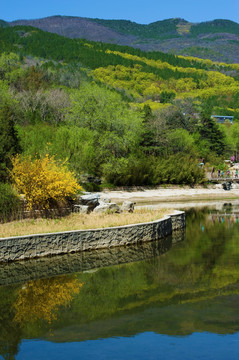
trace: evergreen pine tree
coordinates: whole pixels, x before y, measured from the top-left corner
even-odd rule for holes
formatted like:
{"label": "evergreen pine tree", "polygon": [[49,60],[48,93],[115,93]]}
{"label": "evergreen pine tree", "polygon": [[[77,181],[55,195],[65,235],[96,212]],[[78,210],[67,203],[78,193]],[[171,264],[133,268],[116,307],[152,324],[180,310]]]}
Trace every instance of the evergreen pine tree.
{"label": "evergreen pine tree", "polygon": [[11,167],[11,157],[15,155],[20,151],[20,147],[18,138],[16,130],[14,124],[14,115],[13,111],[9,105],[4,105],[0,110],[0,182],[5,182],[8,177],[8,171]]}
{"label": "evergreen pine tree", "polygon": [[140,145],[143,151],[146,155],[156,155],[158,151],[158,148],[157,143],[155,137],[155,131],[154,131],[152,122],[154,118],[154,116],[151,109],[149,105],[144,105],[143,110],[143,126],[142,139]]}
{"label": "evergreen pine tree", "polygon": [[202,139],[207,140],[209,144],[209,148],[218,155],[222,155],[225,149],[225,137],[224,133],[220,130],[218,124],[209,116],[205,114],[203,114],[201,118],[200,130],[200,134],[202,138]]}

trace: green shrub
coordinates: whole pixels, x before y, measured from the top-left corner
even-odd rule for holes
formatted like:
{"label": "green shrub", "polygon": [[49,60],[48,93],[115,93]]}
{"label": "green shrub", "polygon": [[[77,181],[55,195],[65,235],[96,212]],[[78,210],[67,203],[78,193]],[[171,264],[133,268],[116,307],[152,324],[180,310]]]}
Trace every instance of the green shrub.
{"label": "green shrub", "polygon": [[155,172],[154,185],[161,184],[178,184],[191,185],[203,183],[205,181],[204,176],[204,170],[199,167],[198,164],[199,163],[198,159],[192,156],[180,153],[175,155],[171,156],[167,159],[160,159],[158,164],[156,167]]}
{"label": "green shrub", "polygon": [[128,158],[112,159],[110,162],[103,165],[103,176],[105,181],[112,184],[116,186],[121,186],[148,185],[152,184],[153,177],[154,171],[154,159],[152,156],[151,158],[147,157],[137,158],[132,156]]}
{"label": "green shrub", "polygon": [[19,213],[21,206],[21,201],[19,197],[11,185],[2,183],[0,183],[0,222],[4,222],[9,221],[15,218]]}
{"label": "green shrub", "polygon": [[101,189],[100,185],[95,183],[90,182],[86,182],[82,184],[82,186],[85,191],[92,192],[97,192],[101,190]]}
{"label": "green shrub", "polygon": [[162,91],[160,94],[159,99],[161,103],[167,103],[174,99],[176,97],[176,93],[173,91]]}

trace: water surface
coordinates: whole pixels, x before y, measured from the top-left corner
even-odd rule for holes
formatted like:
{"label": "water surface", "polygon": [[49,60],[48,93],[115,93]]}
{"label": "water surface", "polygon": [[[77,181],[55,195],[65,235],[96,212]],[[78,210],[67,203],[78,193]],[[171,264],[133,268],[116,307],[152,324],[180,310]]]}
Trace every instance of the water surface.
{"label": "water surface", "polygon": [[239,354],[239,207],[236,202],[214,206],[188,210],[186,233],[180,232],[161,241],[131,247],[27,261],[0,266],[0,359],[47,359],[51,360],[72,359],[168,359],[238,359]]}

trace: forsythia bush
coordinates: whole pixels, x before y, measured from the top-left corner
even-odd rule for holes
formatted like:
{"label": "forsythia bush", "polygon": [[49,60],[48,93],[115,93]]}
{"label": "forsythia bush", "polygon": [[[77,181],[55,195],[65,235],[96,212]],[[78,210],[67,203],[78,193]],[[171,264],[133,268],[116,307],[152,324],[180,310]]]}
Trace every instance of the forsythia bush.
{"label": "forsythia bush", "polygon": [[29,157],[21,157],[18,155],[12,159],[13,167],[11,173],[14,184],[17,190],[25,195],[27,202],[28,209],[36,208],[41,209],[47,209],[54,204],[64,202],[67,197],[71,198],[83,188],[78,183],[73,173],[68,170],[64,164],[58,165],[53,157],[46,155],[44,158],[33,160]]}

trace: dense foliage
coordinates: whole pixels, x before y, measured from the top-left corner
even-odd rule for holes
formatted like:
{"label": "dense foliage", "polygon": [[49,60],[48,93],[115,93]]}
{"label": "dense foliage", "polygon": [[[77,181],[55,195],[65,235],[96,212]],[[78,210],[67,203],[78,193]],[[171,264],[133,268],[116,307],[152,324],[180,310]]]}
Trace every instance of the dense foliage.
{"label": "dense foliage", "polygon": [[[238,149],[239,89],[239,65],[225,64],[190,57],[188,58],[156,52],[143,52],[136,49],[109,44],[97,43],[76,39],[68,39],[33,28],[18,26],[0,29],[0,41],[4,50],[0,56],[0,93],[1,101],[0,112],[2,141],[0,146],[1,168],[1,181],[7,181],[12,157],[18,153],[36,160],[44,159],[47,154],[59,161],[67,161],[70,170],[75,172],[79,181],[88,175],[99,178],[105,183],[117,185],[155,185],[165,183],[194,184],[204,182],[204,172],[198,165],[202,159],[210,166],[223,166],[223,160],[237,154]],[[211,118],[211,114],[234,115],[234,125],[218,125]]]}
{"label": "dense foliage", "polygon": [[239,35],[239,27],[238,23],[228,20],[220,19],[216,19],[216,20],[204,22],[194,25],[191,29],[191,33],[193,36],[210,32],[211,33],[231,33]]}
{"label": "dense foliage", "polygon": [[148,25],[144,24],[140,24],[133,22],[125,20],[112,20],[94,19],[90,19],[100,24],[115,30],[121,33],[139,36],[141,38],[147,38],[151,39],[153,38],[158,39],[162,39],[168,37],[178,37],[179,35],[177,26],[182,23],[187,25],[187,21],[179,18],[175,18],[173,19],[169,19],[148,24]]}
{"label": "dense foliage", "polygon": [[20,199],[16,192],[11,185],[2,183],[0,183],[0,221],[3,222],[10,220],[14,217],[16,217],[17,214],[20,209]]}
{"label": "dense foliage", "polygon": [[[146,51],[156,50],[165,52],[169,54],[174,54],[198,57],[215,61],[230,63],[238,63],[239,59],[238,43],[239,24],[232,21],[220,19],[199,23],[192,23],[180,18],[173,18],[155,22],[148,24],[139,24],[125,20],[109,20],[84,18],[73,16],[61,16],[57,15],[40,19],[30,20],[19,20],[8,23],[0,20],[0,27],[9,27],[20,25],[20,33],[22,30],[22,25],[29,26],[33,26],[42,30],[55,33],[72,39],[79,38],[117,44],[126,45]],[[31,39],[22,39],[24,44]]]}
{"label": "dense foliage", "polygon": [[219,33],[226,33],[239,34],[239,27],[238,23],[228,20],[220,19],[216,19],[216,20],[192,24],[185,20],[180,18],[173,18],[155,22],[148,24],[140,24],[133,22],[125,20],[113,20],[93,19],[89,19],[123,34],[132,35],[138,36],[143,39],[161,39],[173,37],[178,37],[183,34],[187,34],[187,36],[195,36],[203,34],[212,33],[214,34]]}

